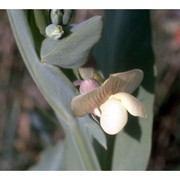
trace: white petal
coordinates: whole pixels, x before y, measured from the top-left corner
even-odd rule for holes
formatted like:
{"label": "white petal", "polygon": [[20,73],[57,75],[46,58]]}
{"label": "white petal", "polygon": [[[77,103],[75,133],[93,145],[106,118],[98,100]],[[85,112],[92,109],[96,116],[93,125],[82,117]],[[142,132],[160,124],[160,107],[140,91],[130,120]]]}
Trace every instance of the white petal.
{"label": "white petal", "polygon": [[120,131],[121,131],[123,127],[124,127],[127,122],[128,116],[126,109],[123,106],[120,101],[114,98],[110,98],[112,99],[109,99],[104,103],[100,106],[101,114],[100,120],[100,124],[103,130],[107,133],[112,135],[116,134]]}
{"label": "white petal", "polygon": [[93,112],[93,114],[99,117],[101,117],[101,113],[99,109],[100,108],[95,108]]}
{"label": "white petal", "polygon": [[128,112],[134,116],[138,116],[144,118],[148,117],[147,116],[143,103],[133,96],[127,93],[121,92],[123,93],[118,93],[114,95],[110,96],[110,98],[116,98],[120,100],[123,105],[127,110]]}

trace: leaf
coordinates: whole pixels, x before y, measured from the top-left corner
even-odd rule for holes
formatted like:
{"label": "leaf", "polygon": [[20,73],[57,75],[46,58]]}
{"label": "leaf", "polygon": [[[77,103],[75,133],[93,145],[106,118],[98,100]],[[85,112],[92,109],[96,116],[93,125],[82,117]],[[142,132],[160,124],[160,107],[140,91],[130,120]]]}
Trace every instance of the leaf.
{"label": "leaf", "polygon": [[99,40],[101,36],[102,26],[102,18],[99,16],[95,16],[79,24],[72,27],[69,35],[65,37],[60,40],[52,40],[48,38],[47,38],[43,41],[40,54],[41,54],[41,62],[50,64],[65,68],[77,68],[83,65],[87,62],[89,55],[90,52],[93,47]]}
{"label": "leaf", "polygon": [[53,170],[64,170],[64,153],[65,145],[63,141],[60,141],[59,143],[54,146],[49,147],[44,150],[40,155],[40,160],[36,165],[32,166],[29,170],[37,171],[44,170],[42,171]]}
{"label": "leaf", "polygon": [[104,149],[107,149],[107,142],[105,134],[99,125],[100,124],[98,124],[92,120],[87,119],[85,123],[85,126],[91,139],[92,142],[94,138],[95,139],[96,139],[103,148],[104,146]]}
{"label": "leaf", "polygon": [[48,10],[34,10],[34,14],[36,25],[38,28],[41,34],[45,36],[45,29],[48,24],[47,19],[46,21],[46,16],[47,12],[46,11]]}
{"label": "leaf", "polygon": [[[97,65],[102,71],[105,77],[108,77],[111,73],[121,72],[136,68],[140,69],[144,72],[144,76],[139,93],[138,99],[142,101],[146,109],[148,118],[146,120],[142,119],[138,119],[130,115],[128,121],[124,129],[124,131],[113,137],[110,141],[108,140],[107,144],[111,143],[111,146],[107,146],[109,150],[108,155],[113,158],[113,164],[110,168],[113,170],[133,170],[138,169],[145,170],[147,166],[150,154],[151,146],[151,140],[153,116],[153,107],[155,78],[154,73],[154,54],[152,50],[151,25],[149,10],[141,10],[143,11],[135,10],[130,11],[128,10],[106,10],[105,13],[103,35],[100,41],[94,50],[95,57],[97,61]],[[108,161],[105,164],[112,163]],[[133,94],[136,95],[137,91]]]}
{"label": "leaf", "polygon": [[[94,163],[98,164],[97,158],[95,154],[92,154],[94,155],[90,157],[93,159],[89,159],[89,155],[91,154],[92,148],[88,142],[89,141],[87,141],[89,137],[85,135],[86,136],[80,136],[79,129],[77,129],[74,131],[72,130],[73,131],[68,133],[72,134],[73,132],[73,135],[71,136],[67,136],[65,142],[66,148],[64,156],[65,170],[98,170],[100,169],[99,165],[97,166],[93,166],[95,165]],[[87,147],[85,149],[82,141],[85,141],[85,143]],[[93,160],[95,160],[96,161],[92,163]]]}
{"label": "leaf", "polygon": [[[86,133],[81,131],[79,127],[80,122],[72,115],[70,105],[71,100],[77,93],[77,91],[73,85],[57,66],[52,66],[48,64],[42,64],[39,59],[37,53],[36,53],[33,39],[26,16],[23,10],[8,10],[8,15],[10,22],[17,44],[22,56],[25,63],[31,75],[41,92],[47,101],[51,106],[55,112],[66,134],[65,144],[69,143],[68,150],[67,149],[67,145],[66,146],[64,158],[67,159],[68,157],[75,156],[76,161],[72,162],[74,167],[79,170],[99,170],[100,168],[96,155],[91,142]],[[64,162],[65,165],[64,169],[71,169],[70,163],[67,167],[66,159]],[[72,153],[69,149],[73,149],[73,155]],[[88,118],[87,116],[82,119]]]}

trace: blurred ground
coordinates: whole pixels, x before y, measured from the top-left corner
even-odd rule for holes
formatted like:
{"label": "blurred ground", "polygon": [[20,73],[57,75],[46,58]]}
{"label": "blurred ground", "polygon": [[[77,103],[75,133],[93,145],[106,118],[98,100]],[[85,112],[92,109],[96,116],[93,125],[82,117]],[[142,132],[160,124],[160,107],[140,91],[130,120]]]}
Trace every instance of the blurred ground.
{"label": "blurred ground", "polygon": [[[40,93],[30,76],[20,56],[8,22],[7,16],[5,11],[1,10],[0,13],[0,170],[22,170],[26,169],[31,165],[39,160],[39,152],[45,147],[55,143],[64,136],[62,130],[51,109]],[[156,95],[154,107],[154,119],[152,153],[150,159],[148,170],[180,170],[180,80],[180,61],[179,57],[180,51],[180,11],[152,11],[152,27],[155,39],[153,42],[154,48],[158,75],[155,89]],[[79,22],[95,14],[103,14],[103,11],[88,11],[79,11],[74,21]]]}

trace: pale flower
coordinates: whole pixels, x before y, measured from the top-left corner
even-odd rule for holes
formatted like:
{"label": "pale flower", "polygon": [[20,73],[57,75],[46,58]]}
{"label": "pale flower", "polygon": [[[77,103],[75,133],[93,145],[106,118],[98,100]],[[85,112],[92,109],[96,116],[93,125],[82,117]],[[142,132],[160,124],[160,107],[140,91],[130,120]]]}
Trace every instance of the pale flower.
{"label": "pale flower", "polygon": [[97,82],[90,79],[85,80],[80,83],[80,90],[82,94],[73,98],[71,105],[72,111],[76,117],[80,117],[90,113],[95,115],[100,118],[100,125],[105,132],[112,135],[117,133],[123,129],[127,122],[128,118],[128,111],[131,115],[146,118],[146,114],[145,109],[141,101],[134,97],[130,94],[139,86],[143,78],[143,72],[137,68],[133,70],[122,73],[111,74],[109,78],[101,85],[98,85]]}
{"label": "pale flower", "polygon": [[147,116],[143,105],[141,101],[129,94],[124,92],[121,93],[121,92],[114,95],[111,95],[108,100],[103,103],[100,107],[100,124],[102,128],[106,133],[111,134],[116,134],[123,129],[123,128],[126,124],[128,119],[128,111],[131,115],[135,116],[138,116],[144,118]]}

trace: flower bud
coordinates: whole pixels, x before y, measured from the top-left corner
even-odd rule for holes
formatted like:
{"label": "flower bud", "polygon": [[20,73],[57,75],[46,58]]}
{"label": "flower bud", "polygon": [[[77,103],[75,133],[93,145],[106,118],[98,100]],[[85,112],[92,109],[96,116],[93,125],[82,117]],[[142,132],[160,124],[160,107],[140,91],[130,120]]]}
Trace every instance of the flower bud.
{"label": "flower bud", "polygon": [[47,26],[45,30],[46,36],[54,40],[57,40],[61,38],[64,33],[64,32],[61,26],[60,25],[50,24],[51,25]]}
{"label": "flower bud", "polygon": [[62,10],[56,9],[52,9],[50,15],[52,23],[56,25],[61,24],[62,19],[63,15]]}
{"label": "flower bud", "polygon": [[88,92],[100,86],[98,82],[96,80],[89,78],[91,79],[84,80],[81,82],[80,87],[80,93],[83,94]]}

